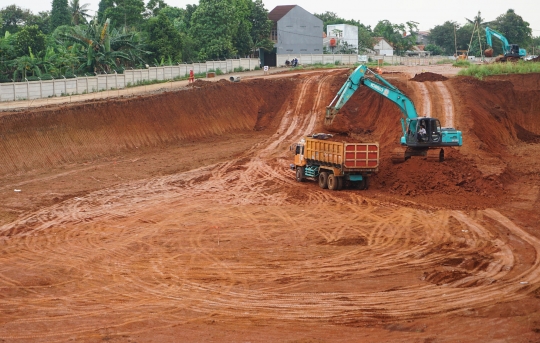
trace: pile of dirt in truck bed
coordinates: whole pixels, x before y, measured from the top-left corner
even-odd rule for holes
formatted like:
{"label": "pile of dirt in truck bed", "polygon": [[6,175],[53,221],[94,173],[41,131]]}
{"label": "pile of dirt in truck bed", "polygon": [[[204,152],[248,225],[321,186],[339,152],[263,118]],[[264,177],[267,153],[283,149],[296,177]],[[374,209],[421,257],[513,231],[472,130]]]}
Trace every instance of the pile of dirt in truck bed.
{"label": "pile of dirt in truck bed", "polygon": [[448,80],[448,78],[442,75],[430,72],[423,72],[419,74],[417,74],[412,78],[409,80],[419,82],[423,82],[432,81],[430,82],[439,81],[444,81]]}
{"label": "pile of dirt in truck bed", "polygon": [[259,79],[241,83],[196,81],[192,88],[152,95],[121,99],[94,101],[74,105],[35,109],[16,113],[4,113],[0,118],[2,130],[0,166],[0,175],[36,169],[51,168],[64,164],[83,162],[99,157],[120,154],[124,151],[151,146],[169,146],[182,141],[195,141],[201,138],[235,132],[261,131],[277,124],[274,117],[294,87],[296,81],[288,79]]}

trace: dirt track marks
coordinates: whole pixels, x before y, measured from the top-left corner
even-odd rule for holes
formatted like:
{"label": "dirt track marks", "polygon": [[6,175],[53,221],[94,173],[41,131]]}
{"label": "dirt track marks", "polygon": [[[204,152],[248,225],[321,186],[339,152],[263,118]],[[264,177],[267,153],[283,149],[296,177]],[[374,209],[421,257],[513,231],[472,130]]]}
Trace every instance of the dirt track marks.
{"label": "dirt track marks", "polygon": [[[298,97],[285,109],[278,135],[237,159],[187,172],[109,188],[32,213],[0,229],[2,251],[0,273],[2,324],[1,339],[44,342],[63,341],[72,337],[90,339],[133,334],[145,328],[167,327],[191,321],[315,321],[340,323],[403,320],[475,308],[528,296],[540,279],[540,242],[493,209],[470,213],[442,210],[429,212],[367,200],[357,191],[332,192],[321,190],[311,183],[297,184],[287,166],[275,162],[288,156],[287,145],[313,129],[324,100],[318,96],[314,104],[308,102],[327,80],[311,77],[299,86]],[[516,260],[522,259],[523,245],[536,252],[535,262],[514,272]],[[24,280],[18,276],[18,270],[28,271]]]}
{"label": "dirt track marks", "polygon": [[420,94],[422,100],[417,109],[419,116],[434,117],[440,120],[442,125],[445,127],[453,127],[454,123],[454,111],[453,100],[450,93],[447,88],[445,82],[440,81],[438,82],[413,82],[417,90]]}

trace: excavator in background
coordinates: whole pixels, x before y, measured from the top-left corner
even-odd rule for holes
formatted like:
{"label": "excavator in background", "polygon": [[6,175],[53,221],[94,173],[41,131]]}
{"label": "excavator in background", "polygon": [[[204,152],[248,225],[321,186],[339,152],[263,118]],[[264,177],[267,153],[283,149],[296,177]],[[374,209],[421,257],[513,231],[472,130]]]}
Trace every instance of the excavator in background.
{"label": "excavator in background", "polygon": [[486,57],[492,57],[493,53],[492,36],[496,37],[502,42],[503,56],[496,59],[497,62],[516,61],[526,56],[526,50],[519,48],[519,45],[515,44],[510,44],[504,35],[486,26],[486,41],[490,48],[486,49],[484,53]]}
{"label": "excavator in background", "polygon": [[[462,146],[462,132],[452,128],[442,128],[439,119],[428,117],[419,117],[412,101],[402,92],[379,75],[369,69],[365,65],[361,65],[355,69],[341,88],[326,110],[325,124],[330,125],[339,111],[356,91],[362,85],[382,95],[397,105],[404,116],[401,120],[403,135],[400,141],[401,147],[394,149],[391,160],[395,163],[403,162],[412,156],[424,156],[431,161],[444,161],[444,147]],[[367,72],[371,74],[378,82],[366,77]]]}

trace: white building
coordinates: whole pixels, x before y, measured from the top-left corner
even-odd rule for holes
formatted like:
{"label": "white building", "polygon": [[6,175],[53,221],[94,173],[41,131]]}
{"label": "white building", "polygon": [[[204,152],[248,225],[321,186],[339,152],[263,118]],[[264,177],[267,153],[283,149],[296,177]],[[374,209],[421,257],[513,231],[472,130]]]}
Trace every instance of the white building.
{"label": "white building", "polygon": [[[336,46],[344,45],[344,43],[351,49],[358,51],[358,27],[353,25],[343,24],[335,24],[331,25],[327,25],[327,31],[326,36],[327,36],[324,40],[324,45],[332,48],[333,41],[338,45]],[[331,40],[334,39],[334,41]]]}
{"label": "white building", "polygon": [[376,37],[375,40],[376,44],[374,45],[373,50],[374,50],[376,55],[385,56],[393,56],[393,52],[394,52],[393,46],[389,43],[383,38],[381,37]]}

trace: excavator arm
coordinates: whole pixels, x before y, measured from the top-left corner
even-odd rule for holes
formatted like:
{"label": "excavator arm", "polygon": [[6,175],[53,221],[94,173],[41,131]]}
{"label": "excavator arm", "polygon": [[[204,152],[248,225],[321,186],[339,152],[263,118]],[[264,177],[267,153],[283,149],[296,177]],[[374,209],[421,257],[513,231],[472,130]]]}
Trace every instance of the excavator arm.
{"label": "excavator arm", "polygon": [[[402,113],[403,117],[401,121],[403,136],[401,137],[400,144],[424,153],[428,148],[439,148],[445,146],[462,146],[461,132],[451,128],[441,128],[439,120],[435,118],[419,117],[416,110],[413,102],[402,92],[379,75],[370,70],[365,65],[361,65],[353,71],[332,101],[326,109],[325,123],[330,124],[341,109],[358,89],[362,85],[373,91],[377,92],[398,106]],[[418,134],[423,134],[420,129],[429,131],[428,138],[419,137]],[[369,72],[374,78],[365,77]]]}
{"label": "excavator arm", "polygon": [[[326,110],[326,119],[327,123],[330,123],[340,110],[361,85],[363,85],[387,98],[399,107],[405,118],[409,119],[413,119],[418,117],[415,107],[412,101],[397,88],[384,79],[383,77],[373,72],[364,65],[359,65],[352,73],[339,91]],[[371,73],[379,82],[374,81],[365,77],[366,73]]]}

